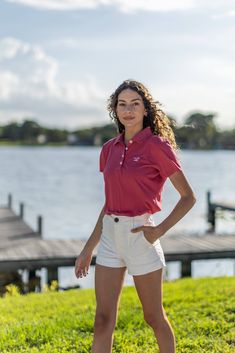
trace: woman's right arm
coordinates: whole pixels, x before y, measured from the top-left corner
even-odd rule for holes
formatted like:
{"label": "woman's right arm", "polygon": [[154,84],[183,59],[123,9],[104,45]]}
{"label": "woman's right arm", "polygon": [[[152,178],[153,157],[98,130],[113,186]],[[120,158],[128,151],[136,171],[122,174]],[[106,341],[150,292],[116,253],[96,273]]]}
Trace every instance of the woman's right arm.
{"label": "woman's right arm", "polygon": [[82,277],[87,275],[90,264],[91,263],[92,255],[94,249],[97,245],[99,243],[102,232],[103,223],[104,211],[104,206],[101,211],[94,229],[91,235],[87,241],[82,251],[77,258],[75,264],[75,274],[77,278],[82,278]]}

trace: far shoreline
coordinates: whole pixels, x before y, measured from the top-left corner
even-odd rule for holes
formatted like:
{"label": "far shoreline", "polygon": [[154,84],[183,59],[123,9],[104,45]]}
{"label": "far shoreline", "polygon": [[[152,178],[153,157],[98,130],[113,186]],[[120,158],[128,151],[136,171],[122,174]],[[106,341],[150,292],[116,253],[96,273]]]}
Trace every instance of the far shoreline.
{"label": "far shoreline", "polygon": [[[52,143],[54,142],[43,144],[28,143],[20,142],[10,142],[0,141],[0,148],[3,147],[41,147],[39,148],[48,147],[69,147],[73,148],[78,147],[96,147],[101,148],[102,146],[101,145],[85,144],[69,144],[65,142]],[[179,150],[186,151],[202,151],[206,152],[227,151],[235,151],[235,148],[226,148],[220,147],[222,148],[217,147],[208,149],[196,148],[190,148],[180,147]]]}

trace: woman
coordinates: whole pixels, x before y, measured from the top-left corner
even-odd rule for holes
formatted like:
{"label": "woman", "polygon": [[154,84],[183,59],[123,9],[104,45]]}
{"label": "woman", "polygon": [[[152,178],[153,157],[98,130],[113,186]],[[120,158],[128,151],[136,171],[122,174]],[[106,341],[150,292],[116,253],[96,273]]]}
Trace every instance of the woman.
{"label": "woman", "polygon": [[[195,202],[195,197],[191,188],[182,171],[181,166],[174,151],[177,147],[169,120],[153,99],[146,87],[139,82],[131,80],[125,80],[110,97],[108,105],[109,114],[117,125],[120,134],[103,145],[100,156],[100,171],[104,173],[105,189],[105,204],[99,216],[95,227],[83,250],[76,260],[75,267],[76,276],[80,278],[87,275],[94,248],[100,242],[97,255],[95,273],[95,288],[97,305],[94,328],[94,337],[91,353],[110,353],[112,349],[113,333],[115,327],[120,294],[126,269],[133,277],[136,289],[143,308],[144,317],[146,321],[153,329],[161,353],[175,353],[175,340],[172,328],[168,320],[162,304],[162,274],[165,263],[164,256],[159,239],[189,211]],[[181,197],[170,214],[159,224],[155,225],[151,215],[161,210],[161,196],[163,185],[168,177]]]}

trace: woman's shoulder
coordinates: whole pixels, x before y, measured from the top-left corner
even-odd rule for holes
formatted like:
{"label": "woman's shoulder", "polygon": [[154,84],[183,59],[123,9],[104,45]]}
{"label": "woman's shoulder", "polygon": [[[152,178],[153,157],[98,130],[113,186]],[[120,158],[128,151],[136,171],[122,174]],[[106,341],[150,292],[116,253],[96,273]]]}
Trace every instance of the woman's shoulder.
{"label": "woman's shoulder", "polygon": [[105,142],[102,146],[103,149],[107,149],[113,145],[117,140],[119,137],[120,136],[115,136],[117,137],[112,138]]}
{"label": "woman's shoulder", "polygon": [[151,141],[151,145],[150,149],[151,153],[155,155],[160,157],[167,156],[172,159],[178,159],[178,150],[175,150],[174,148],[168,140],[161,136],[157,135],[152,135]]}
{"label": "woman's shoulder", "polygon": [[154,135],[154,134],[151,136],[150,143],[153,145],[157,146],[158,148],[167,149],[172,149],[172,147],[169,141],[163,137],[158,135]]}
{"label": "woman's shoulder", "polygon": [[108,154],[114,143],[115,143],[116,137],[115,137],[111,139],[110,139],[103,144],[101,148],[101,153],[103,153]]}

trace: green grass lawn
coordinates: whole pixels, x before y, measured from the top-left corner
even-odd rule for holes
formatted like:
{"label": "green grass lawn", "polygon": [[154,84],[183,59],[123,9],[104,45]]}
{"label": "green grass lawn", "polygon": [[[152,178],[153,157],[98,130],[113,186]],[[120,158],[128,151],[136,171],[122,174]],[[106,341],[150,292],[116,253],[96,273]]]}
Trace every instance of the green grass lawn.
{"label": "green grass lawn", "polygon": [[[43,352],[54,353],[58,352],[89,353],[91,347],[95,306],[95,299],[94,290],[90,289],[74,290],[62,292],[50,292],[39,294],[31,294],[24,296],[10,296],[0,299],[0,353],[28,352],[32,353]],[[168,283],[164,283],[164,306],[175,333],[177,344],[177,353],[235,353],[235,278],[231,277],[221,278],[183,279]],[[115,331],[113,352],[128,353],[154,353],[158,352],[152,331],[144,322],[141,307],[134,287],[125,287],[123,290],[117,326]]]}

